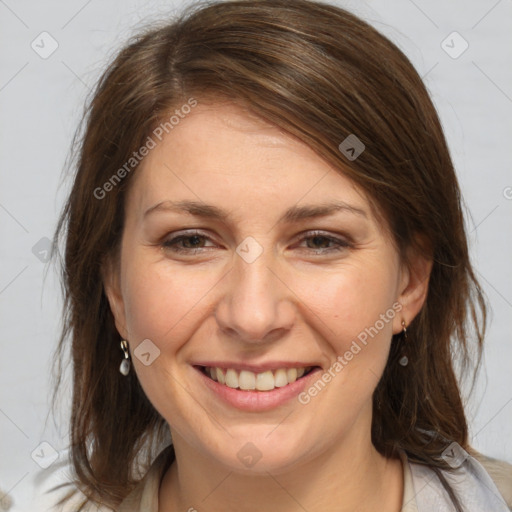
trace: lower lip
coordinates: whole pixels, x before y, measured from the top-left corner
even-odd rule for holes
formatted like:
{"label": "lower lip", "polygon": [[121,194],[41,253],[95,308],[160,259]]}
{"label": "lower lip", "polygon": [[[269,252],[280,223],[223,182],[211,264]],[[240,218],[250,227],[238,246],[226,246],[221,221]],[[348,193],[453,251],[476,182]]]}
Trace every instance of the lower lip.
{"label": "lower lip", "polygon": [[241,410],[247,411],[258,412],[271,410],[284,404],[301,393],[308,384],[316,377],[317,373],[321,372],[321,368],[316,368],[307,375],[288,385],[268,391],[244,391],[239,389],[235,389],[219,383],[210,378],[198,367],[193,367],[201,377],[208,388],[228,404]]}

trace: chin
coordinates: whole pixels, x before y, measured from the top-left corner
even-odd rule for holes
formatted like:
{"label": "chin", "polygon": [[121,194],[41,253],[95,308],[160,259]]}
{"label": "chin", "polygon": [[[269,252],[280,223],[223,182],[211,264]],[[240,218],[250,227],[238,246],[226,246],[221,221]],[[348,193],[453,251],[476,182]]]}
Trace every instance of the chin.
{"label": "chin", "polygon": [[315,443],[310,438],[305,443],[303,435],[299,435],[297,427],[291,427],[294,434],[290,435],[290,425],[283,426],[267,425],[262,425],[257,428],[239,428],[235,437],[226,436],[225,441],[209,445],[210,450],[212,445],[217,446],[216,453],[209,453],[213,458],[227,467],[229,471],[244,474],[268,476],[268,473],[275,474],[283,473],[298,465],[314,457],[319,448],[319,441]]}

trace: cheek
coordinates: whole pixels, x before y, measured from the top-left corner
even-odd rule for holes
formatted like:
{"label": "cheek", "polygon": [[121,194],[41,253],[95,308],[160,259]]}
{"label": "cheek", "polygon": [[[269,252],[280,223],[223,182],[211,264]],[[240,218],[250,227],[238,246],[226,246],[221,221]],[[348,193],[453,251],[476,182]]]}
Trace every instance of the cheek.
{"label": "cheek", "polygon": [[[191,267],[178,268],[164,261],[155,262],[145,253],[126,262],[124,277],[123,293],[127,327],[132,351],[132,362],[145,393],[162,416],[169,418],[181,418],[186,405],[190,399],[189,393],[184,391],[186,376],[179,368],[182,361],[182,349],[192,337],[197,326],[206,316],[207,293],[219,279],[212,278],[212,272],[200,271]],[[138,357],[138,345],[148,338],[157,349],[150,348],[151,357],[150,364],[146,365],[143,359]],[[159,355],[153,359],[153,350]]]}
{"label": "cheek", "polygon": [[150,339],[161,351],[163,356],[177,353],[193,333],[194,326],[207,315],[208,293],[212,291],[220,277],[209,269],[183,265],[179,267],[163,260],[155,261],[145,253],[126,262],[123,291],[127,328],[131,340],[136,345],[145,339]]}
{"label": "cheek", "polygon": [[[322,351],[326,357],[328,370],[320,374],[318,378],[301,396],[301,403],[313,408],[313,417],[329,411],[324,424],[336,425],[335,429],[345,430],[347,422],[354,421],[364,406],[371,403],[371,398],[386,365],[393,331],[393,319],[402,308],[395,302],[396,294],[392,272],[386,272],[379,266],[368,265],[354,266],[334,275],[316,276],[315,287],[303,280],[302,287],[304,302],[311,310],[308,316],[312,330],[320,333],[319,341]],[[322,398],[317,400],[319,394]]]}
{"label": "cheek", "polygon": [[396,276],[390,267],[366,261],[346,267],[334,273],[315,274],[314,280],[304,276],[297,283],[304,311],[313,329],[321,333],[323,342],[322,350],[332,364],[340,355],[343,359],[343,372],[347,374],[369,375],[371,382],[375,383],[375,375],[380,375],[386,363],[393,331],[393,320],[402,307],[396,302],[397,295]]}

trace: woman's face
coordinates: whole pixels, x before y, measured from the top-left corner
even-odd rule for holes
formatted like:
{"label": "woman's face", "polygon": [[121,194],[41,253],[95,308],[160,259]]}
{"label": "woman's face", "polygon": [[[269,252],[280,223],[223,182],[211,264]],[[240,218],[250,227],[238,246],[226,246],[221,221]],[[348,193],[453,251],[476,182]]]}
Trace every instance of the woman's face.
{"label": "woman's face", "polygon": [[373,217],[369,202],[350,179],[339,174],[304,144],[231,105],[199,105],[144,158],[126,199],[126,212],[119,267],[107,278],[106,287],[119,332],[129,341],[134,368],[148,398],[170,425],[175,443],[194,451],[197,456],[220,463],[235,471],[281,471],[340,446],[342,440],[355,448],[370,444],[371,397],[385,366],[392,334],[402,331],[401,320],[410,322],[421,306],[425,291],[425,278],[416,280],[401,266],[397,252],[380,220]]}

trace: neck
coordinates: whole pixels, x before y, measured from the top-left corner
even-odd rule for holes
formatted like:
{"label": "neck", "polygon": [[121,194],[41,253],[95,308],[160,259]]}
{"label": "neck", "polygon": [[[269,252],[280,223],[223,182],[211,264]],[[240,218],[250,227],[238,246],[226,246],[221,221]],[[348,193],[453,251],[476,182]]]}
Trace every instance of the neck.
{"label": "neck", "polygon": [[272,510],[276,512],[289,512],[300,510],[315,512],[335,509],[339,512],[364,511],[398,512],[402,506],[403,482],[401,461],[397,459],[387,459],[378,453],[370,442],[364,445],[342,442],[334,449],[302,464],[298,463],[286,472],[255,475],[238,473],[199,453],[173,432],[176,459],[165,475],[160,488],[159,510],[200,510],[205,511],[228,510],[242,510],[246,512],[259,512],[263,510]]}

